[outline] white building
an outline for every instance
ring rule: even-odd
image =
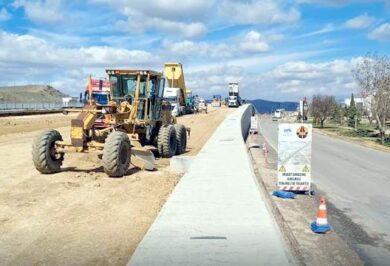
[[[68,108],[71,107],[76,107],[78,103],[78,97],[63,97],[62,100],[62,107]]]
[[[359,107],[367,111],[368,115],[371,116],[372,116],[371,109],[371,105],[373,97],[373,95],[369,95],[365,97],[356,97],[354,98],[355,104],[359,109]],[[345,98],[344,101],[345,106],[349,107],[350,106],[351,98]]]

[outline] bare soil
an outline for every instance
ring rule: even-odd
[[[0,119],[0,259],[2,265],[66,264],[99,265],[113,264],[124,265],[128,260],[154,220],[168,197],[180,178],[180,175],[169,170],[169,160],[158,160],[157,171],[149,172],[131,168],[127,176],[120,178],[109,178],[104,174],[98,158],[92,154],[74,154],[66,155],[62,172],[50,175],[42,175],[34,169],[31,157],[31,147],[34,137],[47,128],[57,128],[66,140],[69,136],[69,121],[72,116],[52,115],[40,115],[24,117],[4,118]],[[211,109],[210,114],[187,115],[178,119],[179,122],[191,127],[191,136],[189,140],[187,155],[196,155],[223,119],[232,110],[224,109]]]

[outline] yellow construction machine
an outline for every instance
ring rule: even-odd
[[[176,120],[171,116],[171,105],[163,101],[165,81],[161,72],[146,70],[112,70],[106,70],[110,84],[110,94],[109,101],[105,106],[93,101],[89,101],[76,118],[71,121],[70,142],[65,142],[59,132],[55,130],[50,130],[43,133],[35,139],[32,152],[34,165],[41,173],[47,174],[59,172],[64,158],[64,154],[72,152],[81,153],[89,153],[94,152],[101,156],[103,168],[106,174],[112,177],[120,177],[126,175],[131,163],[141,168],[151,170],[155,168],[154,154],[164,157],[171,157],[185,152],[187,143],[187,129],[182,125],[176,124]]]

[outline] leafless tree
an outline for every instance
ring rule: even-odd
[[[327,118],[331,117],[337,106],[336,100],[333,96],[325,95],[314,95],[311,103],[310,110],[311,115],[314,117],[315,121],[320,123],[322,129]]]
[[[390,59],[387,55],[381,56],[374,54],[369,54],[361,60],[355,67],[353,71],[354,77],[360,88],[362,96],[368,98],[369,108],[376,121],[380,134],[382,145],[385,142],[386,122],[390,117]]]

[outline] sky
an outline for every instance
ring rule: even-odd
[[[288,100],[296,101],[305,96],[310,97],[314,94],[334,95],[341,99],[359,91],[351,72],[358,61],[369,52],[390,55],[390,0],[176,0],[18,0],[10,1],[0,0],[0,85],[48,84],[71,95],[78,95],[85,87],[88,75],[104,77],[106,68],[140,68],[162,71],[165,62],[182,62],[184,69],[186,84],[194,93],[207,97],[218,94],[226,98],[228,82],[239,82],[241,96],[248,99]]]

